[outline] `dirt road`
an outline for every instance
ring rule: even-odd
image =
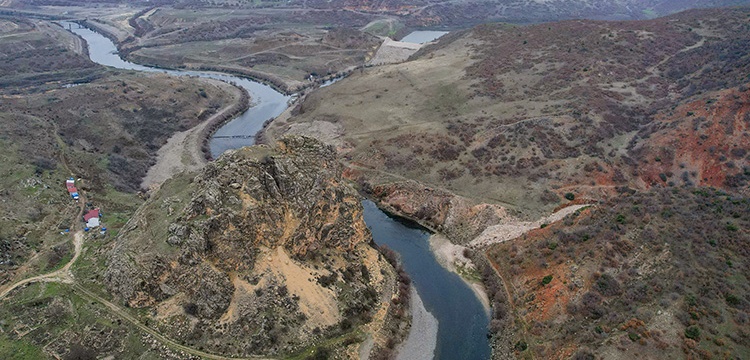
[[[32,277],[16,282],[0,292],[0,301],[11,292],[16,289],[27,284],[38,282],[55,282],[71,284],[75,281],[69,268],[76,262],[82,250],[83,238],[83,232],[81,231],[74,234],[74,241],[73,241],[75,250],[72,259],[62,268],[47,274]]]
[[[82,296],[94,301],[98,302],[107,307],[109,311],[134,325],[139,329],[154,337],[158,341],[167,346],[185,353],[207,359],[222,360],[237,360],[241,359],[254,360],[262,360],[268,358],[260,357],[251,357],[239,358],[223,356],[209,353],[185,346],[178,343],[143,324],[136,318],[129,314],[128,312],[117,305],[106,300],[98,296],[82,286],[78,284],[73,284],[72,289]]]

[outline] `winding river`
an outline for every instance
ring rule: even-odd
[[[107,38],[87,28],[81,28],[78,24],[61,21],[61,25],[84,39],[88,44],[89,55],[91,60],[99,64],[121,69],[151,72],[159,72],[179,76],[195,76],[216,79],[233,83],[247,90],[251,96],[253,103],[248,110],[227,123],[217,130],[210,142],[210,150],[213,158],[218,158],[224,151],[254,144],[254,137],[257,132],[262,129],[264,122],[279,115],[288,107],[288,103],[291,97],[278,92],[270,86],[246,78],[215,72],[163,69],[141,65],[126,61],[119,57],[115,44]]]
[[[405,269],[410,276],[418,297],[412,302],[420,316],[415,316],[413,330],[403,347],[410,350],[409,359],[489,359],[490,350],[486,334],[489,320],[482,305],[473,292],[457,275],[447,270],[438,263],[430,249],[428,239],[430,234],[423,229],[396,218],[391,217],[379,209],[371,201],[363,201],[365,221],[372,231],[375,242],[380,245],[386,245],[400,254]],[[287,107],[291,97],[280,93],[267,85],[241,77],[214,72],[171,70],[145,66],[125,61],[118,56],[116,46],[107,38],[89,29],[81,28],[75,23],[59,22],[65,27],[85,40],[88,44],[90,59],[96,63],[121,69],[152,72],[162,72],[178,76],[194,76],[212,78],[234,83],[246,89],[254,102],[252,107],[224,125],[216,132],[210,142],[211,155],[216,158],[224,151],[254,144],[254,134],[261,129],[265,121],[282,113]],[[430,319],[437,322],[437,330],[435,336],[434,325],[430,326]],[[424,330],[429,333],[423,335],[416,332]]]

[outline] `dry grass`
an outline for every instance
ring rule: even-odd
[[[316,124],[313,129],[322,129],[321,122],[330,122],[344,132],[333,136],[345,160],[366,172],[365,177],[376,185],[410,178],[475,200],[506,205],[533,219],[550,212],[565,193],[596,199],[614,194],[617,186],[648,187],[638,170],[638,162],[628,150],[644,140],[639,132],[681,103],[703,98],[708,93],[743,84],[747,66],[749,33],[743,24],[747,9],[719,11],[712,10],[687,12],[667,18],[637,22],[571,21],[525,27],[502,25],[483,25],[464,33],[453,34],[421,51],[415,60],[402,64],[368,69],[307,97],[290,120],[272,123],[267,133],[270,137]],[[721,140],[723,136],[714,131],[706,135]]]

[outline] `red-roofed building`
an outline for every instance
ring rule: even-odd
[[[84,221],[88,222],[90,219],[95,218],[99,218],[99,208],[88,211],[83,217]]]
[[[86,223],[87,228],[92,228],[97,227],[100,225],[99,221],[100,213],[98,208],[90,211],[85,214],[83,218]]]

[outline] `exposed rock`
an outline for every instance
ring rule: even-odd
[[[489,226],[518,220],[509,214],[507,209],[498,205],[490,204],[476,204],[470,200],[441,189],[428,187],[415,181],[406,181],[382,185],[368,186],[364,187],[379,201],[380,205],[395,213],[417,221],[427,226],[438,230],[445,234],[454,242],[466,244],[480,234]]]
[[[366,320],[384,285],[380,267],[385,265],[371,245],[371,236],[362,218],[362,208],[357,192],[341,179],[341,168],[331,148],[316,140],[303,137],[286,137],[273,148],[263,145],[228,152],[192,179],[188,174],[169,181],[141,208],[118,238],[109,260],[106,281],[110,291],[134,308],[158,306],[158,312],[173,314],[157,316],[176,338],[225,353],[242,355],[291,353],[329,334],[340,334],[340,330]],[[178,202],[173,198],[190,199],[182,211],[167,214],[159,205]],[[347,325],[337,326],[343,320]]]

